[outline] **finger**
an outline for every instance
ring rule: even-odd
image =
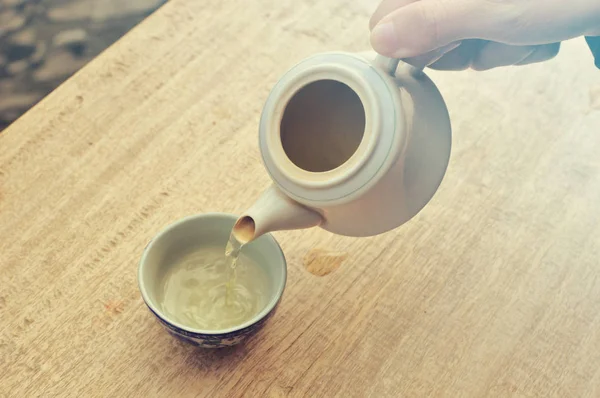
[[[482,47],[487,43],[487,41],[474,39],[470,39],[468,40],[463,40],[457,48],[447,53],[433,64],[429,65],[429,68],[437,70],[458,71],[470,68],[474,58]]]
[[[446,54],[450,52],[456,48],[462,43],[457,42],[456,43],[452,43],[435,50],[419,56],[408,58],[402,59],[402,61],[422,69],[436,62]]]
[[[515,46],[494,42],[488,42],[485,46],[481,48],[477,55],[473,59],[471,66],[472,69],[482,71],[502,66],[514,65],[519,63],[534,53],[538,46]]]
[[[371,33],[371,43],[374,49],[381,54],[396,58],[408,58],[424,54],[453,42],[476,37],[485,39],[495,32],[490,32],[491,27],[502,25],[502,21],[506,16],[507,11],[503,8],[498,9],[497,3],[472,0],[422,0],[411,3],[392,12],[382,19],[374,28]]]
[[[378,24],[381,20],[383,18],[395,10],[405,6],[409,4],[420,0],[383,0],[373,14],[369,22],[369,29],[372,30],[376,24]]]
[[[538,46],[536,50],[530,55],[515,65],[525,65],[542,62],[549,60],[555,57],[558,53],[560,49],[560,43],[551,43],[553,44],[542,45]]]
[[[556,56],[560,47],[560,43],[555,43],[547,45],[533,46],[514,46],[498,43],[479,40],[466,40],[457,48],[447,53],[437,61],[429,66],[431,69],[456,71],[471,68],[482,71],[501,66],[516,65],[524,65],[548,60]]]

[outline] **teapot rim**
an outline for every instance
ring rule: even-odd
[[[406,142],[405,116],[402,111],[399,93],[390,89],[391,86],[396,87],[393,78],[371,64],[365,59],[354,54],[337,52],[318,54],[304,60],[288,71],[276,84],[269,95],[261,116],[259,132],[259,143],[264,164],[272,179],[284,191],[300,201],[314,203],[345,201],[351,200],[377,181],[392,165],[405,146]],[[331,170],[323,172],[313,172],[301,169],[290,160],[283,149],[280,133],[281,118],[289,101],[300,89],[313,82],[321,80],[334,80],[346,85],[358,95],[365,112],[365,128],[361,142],[351,157],[339,166]]]

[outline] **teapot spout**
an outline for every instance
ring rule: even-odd
[[[260,197],[243,215],[239,217],[234,226],[232,233],[239,242],[243,244],[247,243],[257,238],[266,233],[281,230],[287,230],[308,228],[320,225],[323,221],[322,217],[319,213],[304,206],[292,200],[280,190],[272,184]]]

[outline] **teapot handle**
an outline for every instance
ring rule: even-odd
[[[417,77],[423,74],[425,72],[423,70],[427,65],[421,67],[417,67],[408,63],[404,62],[399,59],[390,58],[377,54],[373,62],[376,65],[381,68],[393,77],[397,77],[405,73],[399,73],[401,68],[406,74],[407,71],[410,76]]]
[[[420,56],[410,58],[403,60],[391,58],[377,54],[373,62],[392,76],[397,76],[399,67],[414,77],[417,77],[423,74],[424,68],[432,64],[442,57],[446,52],[458,46],[457,42],[443,47]]]
[[[373,63],[385,71],[392,76],[394,76],[398,67],[400,60],[398,59],[386,57],[376,53],[375,59],[374,57]]]

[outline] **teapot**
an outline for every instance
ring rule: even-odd
[[[449,162],[451,146],[451,126],[445,102],[434,84],[421,69],[397,60],[370,53],[329,52],[315,55],[301,61],[284,74],[271,90],[263,109],[259,125],[259,146],[265,168],[273,183],[235,223],[232,234],[242,243],[246,243],[267,232],[306,228],[318,226],[335,234],[356,237],[374,236],[393,229],[409,221],[432,199],[442,180]]]

